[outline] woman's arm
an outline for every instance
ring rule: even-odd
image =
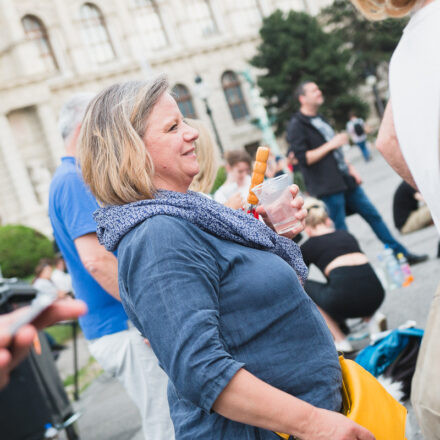
[[[244,369],[240,369],[219,396],[213,406],[213,410],[225,417],[239,422],[278,432],[283,432],[305,440],[374,440],[374,436],[369,431],[353,422],[346,417],[338,413],[317,408],[260,380]]]

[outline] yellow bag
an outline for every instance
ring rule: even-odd
[[[374,434],[377,440],[405,440],[406,409],[385,390],[375,377],[354,361],[345,359],[341,355],[339,359],[342,372],[342,377],[343,381],[342,386],[343,414],[360,425],[364,427]],[[290,438],[288,434],[276,433],[282,438],[286,440]]]

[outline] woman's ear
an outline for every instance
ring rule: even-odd
[[[325,225],[328,227],[333,228],[334,226],[333,222],[328,216],[327,219],[325,221]]]

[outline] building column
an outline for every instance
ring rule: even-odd
[[[59,22],[60,31],[64,34],[66,46],[65,50],[66,52],[67,58],[70,58],[70,63],[72,67],[73,73],[83,73],[87,68],[87,61],[84,56],[83,49],[82,39],[78,29],[72,24],[72,18],[74,21],[74,17],[69,16],[66,9],[66,4],[64,0],[54,0],[54,3]],[[79,15],[79,10],[75,12]]]
[[[45,103],[37,106],[37,113],[51,154],[51,165],[52,171],[58,166],[60,159],[64,154],[64,150],[63,143],[61,137],[58,132],[57,122],[52,108],[49,104]]]
[[[0,132],[1,136],[0,149],[0,154],[3,155],[5,164],[8,170],[17,197],[22,210],[23,215],[28,215],[34,212],[40,208],[29,176],[20,156],[8,119],[4,114],[0,114]]]

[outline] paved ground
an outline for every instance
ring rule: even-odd
[[[387,315],[389,327],[395,327],[410,319],[415,320],[419,327],[424,327],[429,306],[433,293],[440,278],[439,271],[439,262],[436,258],[437,243],[438,239],[435,229],[431,227],[402,238],[392,226],[391,200],[393,192],[399,183],[399,179],[377,153],[374,154],[374,160],[367,164],[363,162],[357,149],[353,148],[346,154],[359,170],[364,180],[364,189],[381,213],[395,235],[414,253],[428,253],[432,258],[426,263],[413,267],[415,282],[408,287],[388,292],[381,310]],[[137,411],[117,382],[103,374],[83,393],[77,406],[83,414],[80,420],[79,425],[83,440],[141,440],[142,436]],[[367,224],[357,216],[351,216],[348,220],[349,227],[359,240],[362,248],[374,264],[377,262],[376,256],[382,250],[382,245],[376,238]],[[408,440],[423,440],[410,407]],[[87,359],[87,354],[83,351],[82,358]],[[69,368],[64,364],[64,371]],[[63,357],[68,358],[67,352]],[[312,275],[316,275],[315,270]]]

